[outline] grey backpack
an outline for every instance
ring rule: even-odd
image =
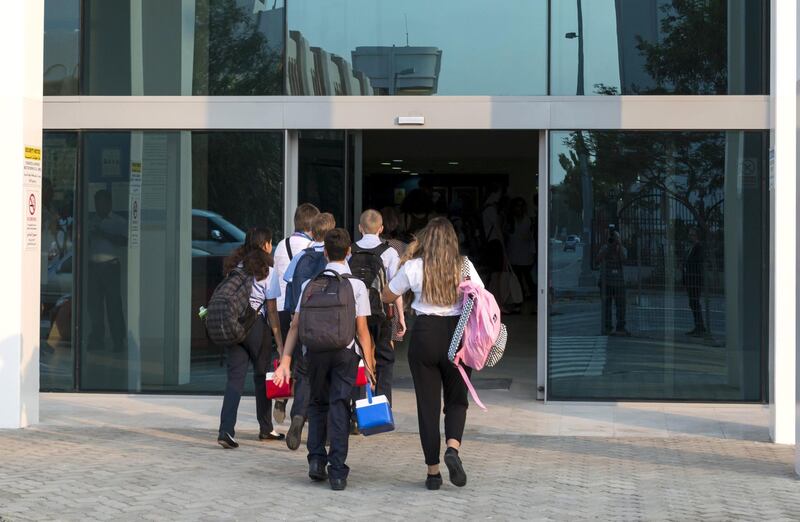
[[[253,277],[246,274],[241,268],[234,268],[215,289],[209,302],[206,320],[206,326],[209,338],[218,345],[227,346],[238,344],[244,341],[255,316],[255,312],[250,305],[250,297],[252,290]]]
[[[348,279],[353,277],[348,274],[341,275],[332,270],[324,270],[321,274],[310,280],[302,294],[300,302],[299,337],[302,344],[311,352],[328,352],[347,348],[355,338],[356,330],[355,326],[356,308],[354,295],[351,283]]]

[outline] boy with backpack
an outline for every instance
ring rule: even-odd
[[[345,464],[348,451],[348,427],[350,415],[349,402],[356,377],[359,355],[363,356],[368,369],[374,367],[374,350],[366,321],[370,313],[369,297],[365,285],[351,275],[346,260],[350,252],[350,237],[346,230],[338,228],[325,234],[324,253],[328,262],[323,272],[305,284],[285,344],[280,366],[275,372],[274,381],[280,386],[289,378],[293,352],[299,340],[306,353],[311,394],[308,408],[309,430],[307,443],[308,451],[309,476],[314,482],[329,479],[331,488],[338,491],[346,489],[349,467]],[[325,450],[326,437],[330,442],[330,451]]]
[[[369,330],[376,348],[376,394],[386,396],[390,403],[392,399],[392,384],[395,355],[392,343],[392,316],[397,313],[398,321],[397,336],[402,337],[406,328],[403,307],[402,297],[398,297],[394,304],[384,305],[381,300],[381,293],[398,271],[400,253],[379,237],[384,228],[382,214],[376,210],[368,209],[361,214],[359,228],[362,238],[354,244],[348,263],[353,274],[364,283],[368,291],[371,313],[368,322]]]
[[[307,248],[299,252],[294,256],[283,277],[286,284],[287,292],[285,306],[287,310],[295,310],[304,284],[318,275],[325,269],[327,261],[324,255],[324,240],[326,233],[335,228],[335,219],[332,214],[327,212],[316,215],[313,219],[311,227],[312,241]],[[307,418],[307,409],[310,391],[307,376],[307,364],[305,356],[301,353],[295,358],[294,379],[294,397],[290,413],[291,424],[286,437],[287,447],[291,450],[297,450],[300,445],[303,428]]]
[[[317,207],[309,203],[302,203],[296,209],[294,215],[294,233],[279,242],[276,246],[273,253],[274,263],[273,267],[280,287],[280,294],[277,300],[277,307],[282,337],[285,341],[294,308],[285,308],[285,301],[287,294],[287,286],[283,276],[295,255],[308,247],[311,241],[311,231],[313,218],[320,213]],[[277,422],[281,423],[285,418],[285,410],[286,400],[276,400],[273,414]]]

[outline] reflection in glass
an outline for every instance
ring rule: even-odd
[[[80,0],[46,0],[44,12],[44,72],[43,95],[79,95],[78,87],[80,43]]]
[[[273,95],[282,93],[282,72],[284,9],[282,0],[199,0],[195,2],[152,0],[84,0],[84,29],[83,94],[95,95]]]
[[[333,213],[338,227],[345,227],[349,201],[346,196],[348,190],[346,170],[345,131],[301,131],[299,135],[298,198],[299,203],[311,203],[323,211]]]
[[[634,94],[670,94],[693,95],[728,94],[767,94],[765,69],[767,44],[764,26],[768,4],[759,0],[717,0],[700,2],[685,0],[566,0],[551,3],[551,95],[591,94],[596,95]]]
[[[757,400],[761,399],[761,357],[763,342],[764,257],[767,250],[765,237],[764,132],[633,132],[587,131],[552,133],[551,202],[549,240],[550,279],[555,293],[549,325],[549,395],[557,399],[638,399]]]
[[[73,346],[73,263],[74,259],[73,238],[74,194],[77,166],[77,133],[46,132],[43,139],[42,220],[41,253],[40,382],[41,390],[72,390],[74,386],[73,367],[74,363]]]
[[[475,0],[451,0],[432,2],[425,0],[292,0],[288,5],[288,20],[286,93],[295,95],[546,95],[547,31],[547,0],[504,0],[492,3]]]
[[[81,346],[81,387],[86,390],[219,392],[224,388],[225,374],[220,365],[221,350],[207,341],[197,310],[206,303],[222,276],[222,259],[242,242],[246,228],[259,225],[282,229],[282,132],[203,132],[173,131],[169,132],[84,132],[82,156],[82,251]]]

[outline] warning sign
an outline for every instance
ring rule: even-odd
[[[42,148],[26,146],[24,150],[23,175],[24,190],[23,194],[24,198],[22,207],[23,219],[23,232],[24,250],[38,252],[40,248],[41,228],[41,194],[42,172]]]

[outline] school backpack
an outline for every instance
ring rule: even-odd
[[[356,305],[349,274],[342,275],[332,270],[326,270],[309,281],[301,296],[299,322],[299,337],[302,344],[311,352],[328,352],[347,348],[355,338]]]
[[[388,284],[386,271],[381,257],[391,246],[385,242],[373,248],[368,249],[359,247],[354,244],[351,251],[351,256],[348,261],[352,274],[363,282],[368,290],[371,312],[371,317],[386,318],[386,309],[381,299],[383,288]]]
[[[240,343],[244,341],[250,326],[254,323],[255,312],[250,305],[250,296],[252,291],[253,277],[245,273],[242,269],[237,267],[232,270],[215,289],[208,304],[206,319],[206,327],[209,338],[219,346],[228,346]]]
[[[327,262],[323,251],[317,251],[314,247],[310,247],[303,250],[302,256],[298,259],[293,272],[291,281],[287,281],[284,310],[294,312],[301,295],[303,283],[312,279],[321,273],[325,268]]]
[[[463,295],[463,307],[448,353],[449,358],[458,368],[475,402],[482,409],[486,411],[462,365],[465,365],[477,372],[486,367],[493,367],[502,358],[507,341],[507,331],[505,325],[501,323],[501,315],[499,307],[493,295],[486,289],[478,285],[469,278],[468,266],[465,258],[462,274],[465,280],[459,285],[459,290]]]

